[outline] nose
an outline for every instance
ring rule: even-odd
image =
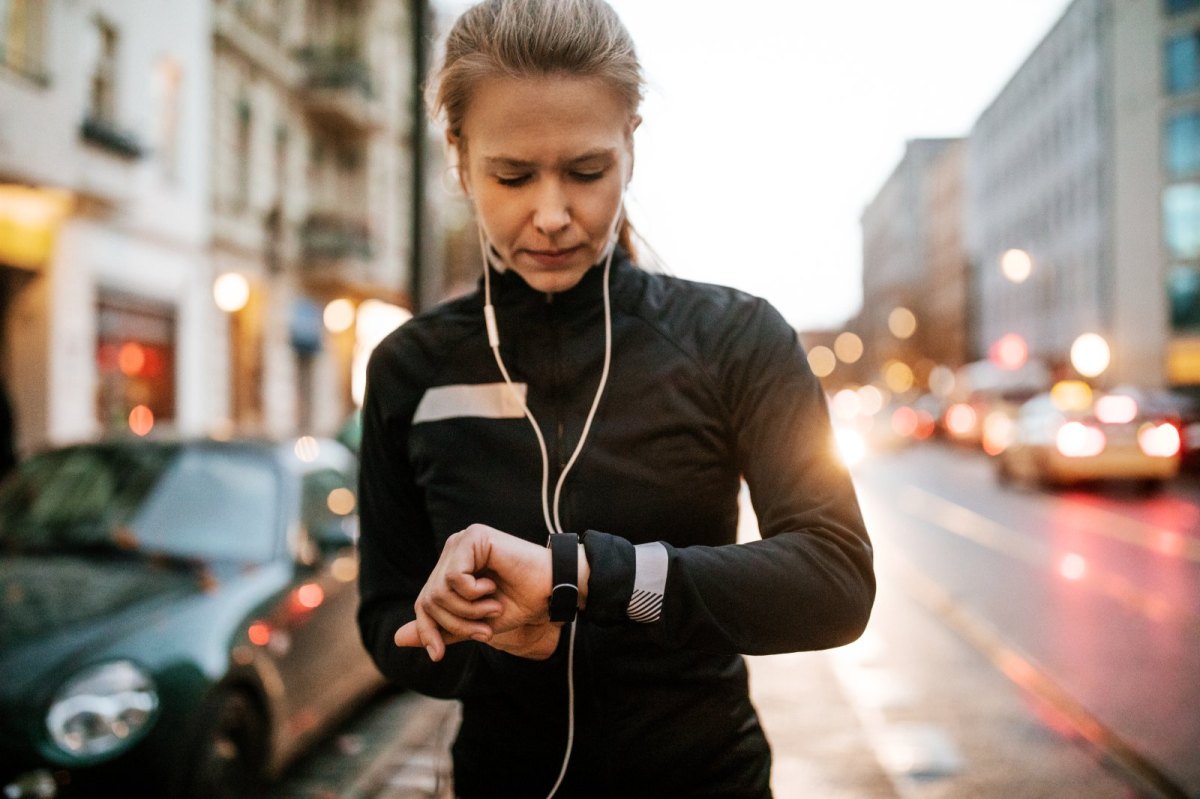
[[[566,229],[571,221],[571,213],[568,200],[560,185],[555,181],[544,181],[536,197],[533,215],[533,225],[540,233],[548,237],[552,237]]]

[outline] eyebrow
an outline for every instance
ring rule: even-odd
[[[538,166],[537,162],[500,156],[486,157],[484,161],[486,167],[491,168],[529,169]],[[590,151],[562,162],[562,166],[570,166],[594,160],[609,159],[615,157],[615,149],[609,148],[603,148]]]

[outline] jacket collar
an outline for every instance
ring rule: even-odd
[[[562,292],[548,293],[535,290],[516,272],[512,270],[501,272],[490,266],[492,297],[493,303],[499,307],[543,307],[549,304],[559,311],[587,313],[591,309],[600,310],[602,301],[603,289],[604,260],[602,260],[588,269],[576,285]],[[613,258],[611,280],[613,290],[635,266],[631,263],[625,250],[618,246]],[[479,289],[482,295],[483,280],[480,276]]]

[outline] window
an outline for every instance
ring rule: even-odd
[[[1168,276],[1167,287],[1172,328],[1177,331],[1200,329],[1200,271],[1197,267],[1179,265],[1172,268]]]
[[[1177,14],[1200,8],[1200,0],[1165,0],[1166,12],[1169,14]]]
[[[1184,183],[1167,187],[1163,194],[1163,210],[1164,232],[1166,247],[1171,256],[1184,259],[1200,258],[1200,183]]]
[[[1165,57],[1164,71],[1166,82],[1166,89],[1169,94],[1179,94],[1194,91],[1200,87],[1200,30],[1195,30],[1190,32],[1170,38],[1167,42],[1164,53]]]
[[[251,164],[250,164],[252,141],[251,137],[252,127],[252,113],[249,101],[245,99],[240,99],[236,107],[235,174],[235,209],[240,212],[246,210],[249,204]]]
[[[177,179],[178,167],[178,141],[180,133],[181,71],[179,64],[174,59],[164,57],[157,63],[155,77],[155,88],[159,97],[159,132],[158,153],[164,177],[169,182],[173,182]]]
[[[1168,119],[1166,127],[1166,139],[1164,151],[1168,173],[1173,177],[1186,177],[1200,171],[1200,111],[1193,111],[1174,115]]]
[[[139,298],[104,291],[98,299],[96,357],[99,388],[97,395],[97,415],[104,429],[115,432],[130,431],[144,436],[159,423],[175,419],[175,310],[171,307],[149,303]]]
[[[0,63],[31,77],[44,79],[46,46],[45,35],[46,0],[0,0]]]
[[[337,470],[325,469],[304,475],[302,493],[302,520],[309,537],[318,545],[335,548],[352,544],[357,536],[357,505],[353,477]]]
[[[115,122],[117,107],[116,98],[119,37],[116,28],[98,17],[95,21],[95,34],[99,43],[97,59],[92,75],[90,89],[90,114],[94,119],[111,124]]]

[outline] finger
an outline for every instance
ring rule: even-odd
[[[394,642],[397,647],[419,647],[423,646],[417,628],[416,621],[406,623],[398,629],[394,635]]]
[[[447,579],[447,583],[454,592],[465,599],[472,600],[480,599],[496,591],[496,582],[488,577],[482,577],[467,573],[457,573],[450,575]]]
[[[420,645],[424,646],[432,662],[439,662],[445,653],[445,644],[442,638],[442,634],[435,620],[418,605],[415,623],[420,641]]]
[[[503,610],[503,603],[498,597],[490,595],[474,601],[466,599],[452,591],[431,593],[426,611],[435,606],[463,620],[479,620],[500,615]]]
[[[474,640],[485,641],[491,637],[491,629],[486,623],[473,621],[464,618],[451,612],[445,608],[437,605],[431,605],[427,610],[431,618],[444,633],[462,640],[469,638]]]

